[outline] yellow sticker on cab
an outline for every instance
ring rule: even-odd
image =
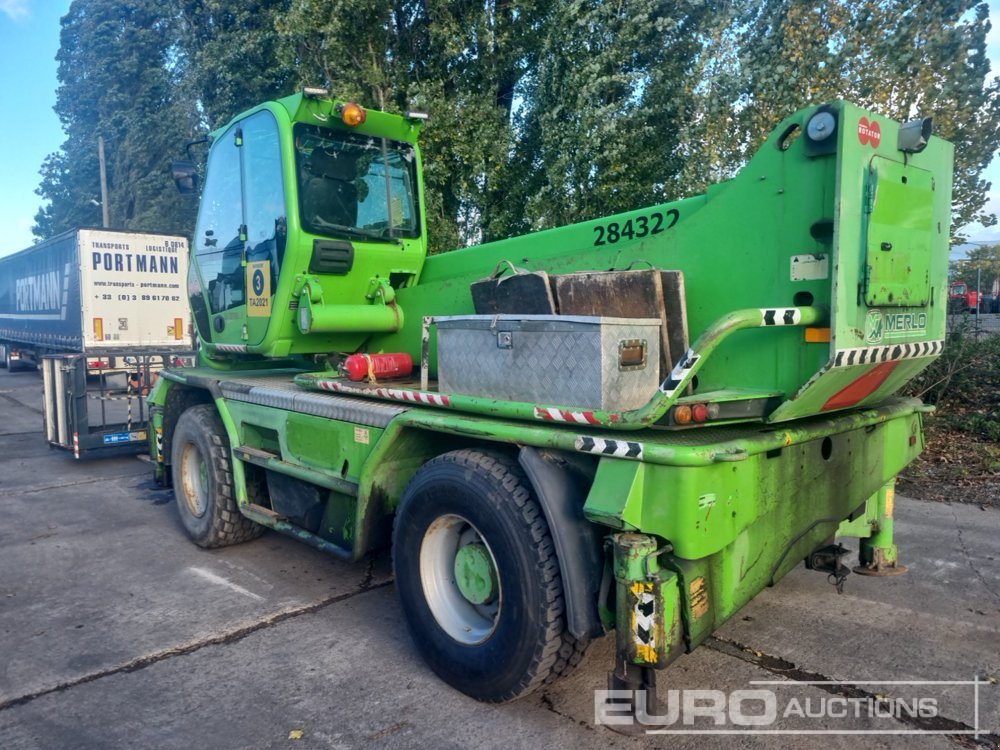
[[[247,312],[248,317],[269,317],[271,313],[271,295],[270,262],[266,261],[248,262],[246,268]]]

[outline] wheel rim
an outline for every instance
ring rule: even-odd
[[[183,449],[181,459],[182,496],[187,509],[193,516],[200,518],[205,514],[208,508],[208,487],[207,466],[200,452],[194,444],[188,442]]]
[[[454,514],[447,514],[436,519],[427,529],[422,540],[419,557],[420,576],[425,599],[437,623],[450,637],[469,646],[480,643],[492,636],[498,622],[503,600],[495,556],[477,528],[465,518]]]

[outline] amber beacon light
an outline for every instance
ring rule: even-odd
[[[338,110],[342,120],[347,126],[354,127],[359,126],[365,122],[367,114],[364,108],[353,102],[345,104],[339,106]]]

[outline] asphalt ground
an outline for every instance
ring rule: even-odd
[[[595,691],[604,688],[613,653],[613,636],[596,642],[576,673],[506,706],[478,704],[440,682],[424,665],[405,631],[386,556],[348,565],[270,531],[252,543],[214,551],[200,550],[185,540],[170,493],[152,486],[149,465],[131,457],[81,461],[47,447],[41,432],[41,380],[35,372],[0,372],[0,749],[107,748],[535,748],[660,747],[683,748],[923,748],[996,747],[1000,727],[1000,510],[897,499],[895,532],[908,575],[892,578],[849,577],[840,596],[823,575],[800,568],[756,598],[704,645],[659,674],[660,706],[727,706],[722,725],[709,717],[659,728],[694,733],[627,737],[595,724]],[[744,690],[771,691],[779,716],[749,733],[732,719],[733,707],[766,713],[766,701],[739,703],[735,696]],[[872,717],[872,706],[901,706],[886,718]]]

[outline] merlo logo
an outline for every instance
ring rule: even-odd
[[[869,343],[877,343],[881,341],[883,337],[883,315],[881,311],[877,310],[873,310],[868,313],[866,320],[866,341]]]

